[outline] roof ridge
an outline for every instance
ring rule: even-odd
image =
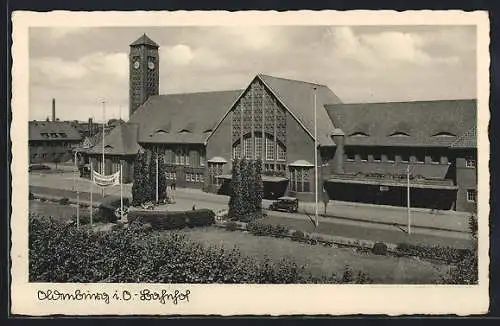
[[[149,98],[166,96],[181,95],[191,95],[200,94],[215,93],[234,92],[240,92],[244,90],[245,89],[232,89],[234,90],[230,90],[212,91],[198,91],[194,92],[178,93],[166,93],[152,96]]]
[[[314,85],[324,87],[329,87],[325,84],[315,83],[313,82],[296,79],[294,79],[282,77],[275,76],[261,73],[259,73],[258,76],[270,77],[272,78],[284,80],[289,81],[302,83]]]
[[[446,102],[458,102],[473,101],[477,101],[477,99],[436,99],[434,100],[421,100],[401,101],[397,101],[375,102],[358,102],[348,103],[328,104],[325,105],[329,106],[338,106],[359,105],[368,105],[385,104],[389,105],[394,104],[415,103],[425,103]]]

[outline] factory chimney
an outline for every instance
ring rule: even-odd
[[[52,101],[52,121],[56,121],[56,117],[55,104],[55,98],[53,98]]]

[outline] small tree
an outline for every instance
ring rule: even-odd
[[[262,172],[262,162],[260,158],[253,162],[254,164],[254,186],[253,191],[254,195],[253,197],[254,203],[254,207],[257,213],[261,216],[262,212],[263,187]]]
[[[55,163],[55,167],[56,171],[58,169],[58,165],[61,161],[61,155],[56,153],[54,153],[52,163]]]
[[[243,158],[240,163],[241,187],[240,192],[241,190],[241,197],[242,211],[240,217],[246,220],[250,220],[251,219],[250,215],[252,214],[252,209],[251,205],[252,205],[251,197],[252,193],[251,188],[251,174],[249,166],[250,166],[250,162]]]
[[[147,201],[147,183],[146,166],[147,168],[146,161],[146,154],[140,149],[137,154],[134,166],[134,180],[132,188],[132,197],[133,205],[140,205]]]
[[[240,163],[238,159],[234,159],[232,165],[231,193],[229,204],[229,210],[228,214],[231,219],[238,219],[241,215],[242,211],[241,186],[241,182]]]
[[[164,201],[167,197],[167,185],[166,172],[166,168],[164,160],[164,157],[162,153],[158,153],[158,171],[159,177],[158,176],[159,189],[159,199]]]

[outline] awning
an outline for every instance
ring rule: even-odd
[[[297,160],[289,164],[289,166],[294,167],[314,167],[314,164],[311,163],[305,160]]]
[[[224,163],[224,164],[228,162],[227,160],[221,157],[217,156],[215,157],[214,157],[208,160],[209,163]]]
[[[337,183],[360,184],[369,185],[384,186],[403,187],[407,187],[407,183],[398,181],[390,180],[375,180],[363,179],[365,180],[356,179],[331,178],[326,181]],[[410,182],[410,188],[434,189],[453,190],[457,190],[458,188],[457,186],[453,185],[435,184]]]
[[[262,178],[263,182],[283,182],[288,181],[288,179],[284,177],[272,176],[267,176],[263,175]],[[228,175],[222,175],[216,176],[216,178],[230,180],[232,179],[232,175],[226,174]]]

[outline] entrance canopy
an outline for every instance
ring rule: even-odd
[[[361,179],[351,179],[339,177],[334,177],[327,180],[329,182],[336,183],[359,184],[381,186],[407,187],[407,182],[403,181],[384,179],[379,180]],[[436,189],[449,190],[457,190],[458,187],[444,180],[440,182],[432,182],[418,181],[414,180],[410,181],[410,188]]]
[[[283,182],[288,181],[288,179],[283,177],[271,176],[262,175],[262,178],[263,182],[272,182],[276,183],[279,182]],[[232,175],[228,174],[226,175],[220,175],[215,178],[230,180],[232,179]]]

